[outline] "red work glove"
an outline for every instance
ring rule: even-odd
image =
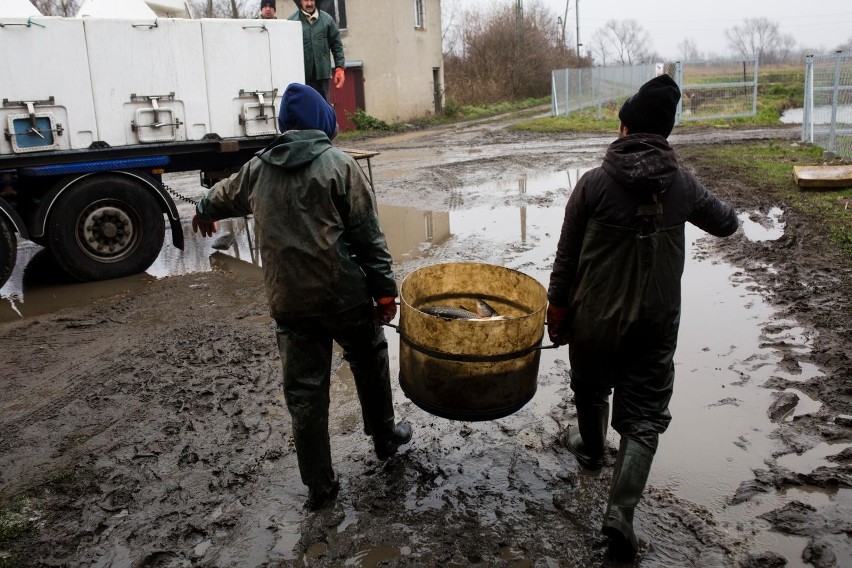
[[[570,332],[569,309],[551,304],[547,306],[546,321],[548,328],[548,334],[551,341],[557,345],[563,345],[570,342]]]
[[[343,67],[337,67],[334,72],[334,83],[336,88],[339,89],[343,87],[345,82],[345,73]]]
[[[395,301],[395,297],[384,297],[376,299],[376,305],[374,311],[376,321],[382,323],[389,323],[393,320],[397,313],[397,306]]]
[[[202,236],[208,237],[213,235],[218,229],[216,221],[202,218],[197,214],[195,214],[192,219],[192,227],[194,233],[201,232]]]

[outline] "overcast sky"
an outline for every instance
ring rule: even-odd
[[[579,23],[581,44],[610,19],[624,20],[635,19],[652,37],[652,50],[664,57],[675,58],[680,55],[677,46],[687,37],[693,38],[703,56],[718,55],[732,55],[725,36],[725,30],[741,24],[745,18],[765,17],[779,24],[781,33],[792,35],[796,40],[796,49],[806,47],[817,53],[829,53],[852,37],[852,0],[585,0],[579,0]],[[453,8],[475,7],[488,8],[497,5],[515,5],[518,0],[441,0],[445,10]],[[525,7],[535,1],[550,9],[554,16],[564,17],[567,0],[523,0]],[[576,26],[576,0],[568,0],[568,27],[574,39]]]

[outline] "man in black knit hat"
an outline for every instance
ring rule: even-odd
[[[276,4],[275,0],[261,0],[260,5],[260,19],[277,19],[276,12]]]
[[[733,207],[715,197],[691,175],[680,168],[667,139],[673,128],[681,90],[667,74],[646,82],[620,109],[619,138],[609,146],[603,164],[582,176],[569,198],[548,289],[547,327],[550,339],[557,344],[569,344],[570,383],[577,412],[578,426],[567,431],[561,441],[584,469],[595,471],[602,469],[609,412],[609,396],[613,393],[612,425],[621,437],[602,531],[609,539],[609,553],[614,559],[632,561],[639,548],[633,528],[633,512],[643,493],[661,432],[667,430],[671,417],[668,407],[674,385],[674,358],[681,307],[680,283],[685,259],[684,223],[689,222],[718,237],[730,236],[740,225]]]

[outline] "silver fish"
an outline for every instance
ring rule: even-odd
[[[445,306],[427,306],[419,309],[424,313],[446,319],[453,319],[470,320],[481,319],[479,315],[466,309],[459,307],[457,308]]]
[[[481,317],[485,318],[489,318],[499,316],[498,312],[483,299],[477,299],[476,306],[476,313]]]

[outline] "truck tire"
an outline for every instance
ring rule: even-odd
[[[17,241],[15,233],[10,224],[6,219],[0,216],[0,289],[6,283],[12,272],[16,263],[17,249]]]
[[[163,245],[165,230],[163,213],[155,197],[143,183],[131,177],[114,174],[104,174],[85,178],[64,191],[54,205],[49,215],[47,229],[47,247],[61,268],[74,278],[85,281],[111,279],[135,274],[146,270],[156,259]]]

